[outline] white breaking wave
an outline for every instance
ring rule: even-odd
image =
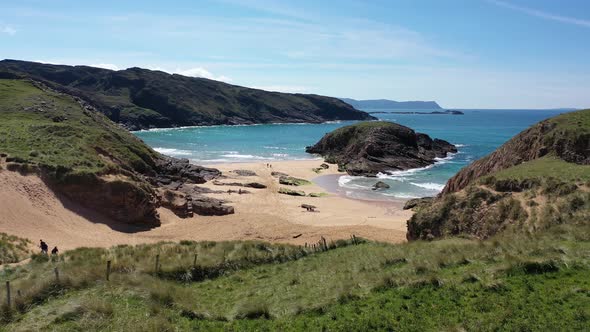
[[[339,187],[341,187],[351,189],[366,189],[371,188],[364,185],[362,185],[351,183],[354,179],[359,179],[364,177],[356,176],[343,175],[338,178],[338,183]]]
[[[252,155],[236,154],[224,154],[220,156],[222,157],[229,158],[242,159],[246,159],[265,160],[273,160],[274,158],[265,157]]]
[[[411,182],[409,183],[415,186],[430,190],[442,191],[445,185],[443,184],[429,182],[427,183],[419,183]]]
[[[461,147],[465,147],[469,145],[463,144],[455,144],[454,143],[455,147],[460,148]]]
[[[434,158],[435,162],[435,164],[433,165],[440,164],[450,163],[452,159],[454,159],[457,154],[458,153],[449,153],[447,157],[442,158],[438,157]]]
[[[280,150],[286,150],[288,149],[284,147],[270,146],[264,146],[263,148],[267,149]]]
[[[392,194],[391,196],[402,199],[409,199],[420,198],[420,196],[413,195],[409,194],[402,193]]]
[[[399,178],[402,178],[410,176],[422,171],[432,168],[436,164],[432,164],[421,168],[417,168],[406,170],[392,171],[388,171],[387,174],[382,173],[378,173],[377,176],[379,178],[390,179],[394,179],[402,181],[404,181]]]
[[[165,148],[155,147],[154,150],[160,153],[167,155],[174,155],[172,156],[179,155],[192,155],[192,152],[187,150],[182,150],[170,148]]]

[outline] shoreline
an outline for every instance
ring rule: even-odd
[[[162,127],[145,129],[135,130],[127,130],[131,133],[141,132],[160,131],[180,129],[204,128],[221,127],[240,127],[251,126],[274,125],[314,125],[336,123],[348,122],[371,121],[379,121],[377,120],[328,120],[330,121],[316,122],[279,122],[265,123],[243,124],[225,124],[203,125],[184,126],[172,127]],[[369,113],[365,111],[361,112]]]
[[[330,190],[318,183],[317,179],[323,177],[332,177],[336,180],[340,175],[347,175],[343,172],[338,172],[336,165],[330,165],[330,168],[319,173],[315,173],[312,169],[320,166],[324,160],[283,160],[270,163],[273,168],[266,168],[266,162],[244,163],[224,163],[207,165],[222,170],[223,175],[230,175],[231,181],[249,178],[256,178],[261,179],[263,183],[270,184],[268,189],[272,190],[271,197],[282,205],[290,205],[288,209],[291,210],[294,205],[297,209],[301,204],[310,204],[315,205],[321,210],[329,211],[329,215],[318,215],[313,218],[295,215],[291,215],[288,222],[307,225],[312,227],[325,226],[330,227],[368,225],[386,229],[405,230],[406,222],[411,216],[413,212],[402,209],[405,201],[399,200],[381,200],[361,199],[349,197],[340,190]],[[269,175],[273,170],[310,181],[312,184],[296,187],[279,185],[278,179]],[[326,192],[327,196],[315,198],[291,196],[277,193],[279,187],[304,191],[308,193]],[[243,169],[257,172],[258,177],[247,177],[231,176],[232,170]],[[219,188],[211,183],[203,185],[212,189]],[[332,185],[335,189],[338,185],[337,181]],[[235,209],[239,214],[239,204]],[[237,191],[240,187],[232,188]],[[392,219],[387,220],[386,215]]]

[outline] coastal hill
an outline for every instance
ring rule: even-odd
[[[433,101],[396,101],[384,99],[370,100],[357,100],[349,98],[340,98],[340,99],[358,109],[390,109],[411,110],[415,109],[424,110],[428,110],[441,109],[437,102]]]
[[[589,221],[590,211],[590,109],[563,114],[541,122],[520,133],[489,155],[466,167],[449,180],[441,195],[432,201],[419,205],[416,213],[408,223],[408,239],[428,239],[463,234],[480,238],[485,238],[507,229],[514,229],[518,231],[532,231],[546,228],[556,224],[567,223],[583,223]]]
[[[200,184],[220,176],[219,170],[189,164],[189,160],[181,160],[160,155],[126,130],[114,123],[81,99],[56,91],[38,82],[26,80],[0,79],[0,172],[10,171],[38,175],[54,190],[73,202],[102,214],[114,220],[145,225],[159,225],[159,217],[156,209],[161,206],[168,207],[180,216],[192,215],[192,213],[215,214],[233,213],[233,209],[214,199],[196,200],[192,203],[190,195],[176,192],[170,184],[175,183]]]
[[[338,120],[370,120],[374,118],[368,114],[358,110],[336,98],[307,94],[295,94],[272,92],[242,87],[208,79],[190,77],[138,68],[132,68],[116,71],[85,66],[73,66],[55,65],[13,60],[2,60],[0,64],[0,78],[28,78],[39,81],[52,88],[79,97],[91,104],[113,121],[122,124],[130,130],[165,127],[204,125],[234,125],[241,124],[305,122],[316,123]]]
[[[325,157],[326,162],[338,164],[341,169],[352,175],[376,176],[379,172],[384,172],[424,167],[433,164],[437,158],[444,158],[450,153],[457,153],[455,146],[443,140],[431,138],[425,134],[416,132],[410,128],[391,122],[379,121],[377,122],[363,122],[337,129],[327,134],[316,144],[305,149],[309,153],[319,154]]]
[[[367,241],[358,234],[395,234],[395,229],[368,226],[376,211],[384,210],[384,224],[391,224],[395,217],[388,208],[347,200],[344,205],[322,205],[324,200],[343,199],[337,196],[282,199],[273,193],[280,180],[272,177],[274,171],[296,174],[302,169],[258,166],[255,173],[268,175],[270,188],[256,193],[231,195],[232,204],[250,202],[250,213],[206,220],[200,217],[172,222],[164,218],[182,210],[181,195],[194,195],[197,184],[215,177],[224,183],[252,175],[229,166],[222,179],[217,170],[188,165],[187,161],[163,157],[82,100],[33,81],[0,79],[0,200],[1,204],[0,225],[9,235],[0,234],[0,261],[17,263],[0,269],[5,285],[1,291],[0,331],[63,330],[99,331],[248,330],[275,331],[328,330],[332,331],[367,330],[585,330],[589,321],[584,309],[588,307],[590,230],[587,217],[577,224],[561,218],[534,233],[506,232],[490,240],[474,241],[463,237],[396,244]],[[49,206],[51,193],[41,186],[41,179],[75,202],[124,218],[153,215],[153,204],[162,204],[163,227],[138,231],[107,230],[93,219],[75,221],[84,210],[74,209],[65,217]],[[570,186],[547,187],[554,194],[573,198],[558,202],[559,216],[587,216],[588,180],[577,194]],[[321,226],[321,216],[333,219],[341,212],[355,211],[359,226]],[[556,166],[574,179],[588,177],[587,166],[562,161]],[[31,244],[41,238],[60,247],[59,255],[44,255]],[[420,146],[429,140],[397,125],[393,130]],[[587,113],[557,129],[560,135],[570,126],[587,125]],[[453,220],[453,205],[439,213],[437,221]],[[300,211],[300,205],[310,201],[322,208],[312,213]],[[494,223],[500,223],[520,210],[506,209],[510,213],[495,215]],[[360,124],[361,130],[396,125],[372,122]],[[311,161],[300,167],[314,174],[311,165],[322,161]],[[181,180],[183,188],[188,185],[191,192],[177,192]],[[200,188],[215,188],[211,181]],[[470,198],[467,208],[479,201]],[[32,251],[29,261],[20,261]],[[536,204],[543,203],[542,191]],[[307,225],[297,224],[305,218]]]

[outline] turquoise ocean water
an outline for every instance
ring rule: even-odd
[[[338,179],[339,188],[349,197],[364,199],[402,199],[435,195],[442,189],[446,181],[462,168],[477,159],[491,152],[519,132],[537,122],[564,112],[560,110],[463,110],[464,115],[373,114],[382,120],[396,122],[427,134],[434,138],[444,139],[458,146],[458,153],[438,161],[435,165],[426,168],[383,174],[378,176],[392,187],[388,190],[376,192],[370,189],[377,179],[359,177],[343,176]],[[230,162],[270,162],[284,160],[314,159],[319,157],[305,153],[305,147],[314,144],[327,132],[355,122],[349,121],[318,124],[280,124],[237,126],[194,127],[140,131],[134,133],[159,152],[175,157],[186,158],[200,164]]]

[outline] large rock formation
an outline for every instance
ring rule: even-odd
[[[160,127],[203,125],[305,122],[317,123],[336,120],[369,120],[374,118],[367,113],[358,110],[338,99],[315,95],[279,93],[241,87],[203,78],[195,78],[138,68],[115,71],[85,66],[72,66],[54,65],[12,60],[0,61],[0,78],[30,78],[44,83],[54,88],[79,97],[90,103],[112,120],[132,130]]]
[[[411,206],[417,211],[408,222],[408,240],[429,239],[460,235],[478,238],[485,238],[506,230],[530,232],[557,224],[572,223],[588,223],[590,213],[590,109],[565,114],[543,121],[522,132],[489,155],[466,167],[450,180],[441,195],[428,203]]]
[[[336,163],[350,175],[374,176],[379,173],[398,170],[404,170],[423,167],[433,164],[437,158],[444,158],[450,153],[458,152],[456,147],[446,141],[438,139],[431,139],[428,135],[416,132],[410,128],[395,123],[379,121],[380,122],[364,122],[349,126],[343,127],[325,135],[320,141],[313,146],[307,147],[306,152],[323,155],[328,163]]]

